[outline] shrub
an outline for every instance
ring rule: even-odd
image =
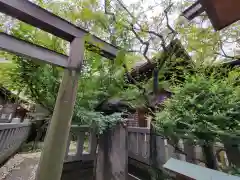
[[[181,85],[172,88],[173,95],[171,99],[167,100],[164,105],[164,109],[155,113],[155,120],[156,118],[155,126],[158,132],[164,133],[165,135],[178,136],[182,136],[185,138],[195,139],[214,140],[218,137],[228,135],[232,136],[240,133],[240,96],[239,73],[238,71],[230,71],[228,77],[224,78],[214,75],[207,76],[202,74],[187,76],[185,82]]]

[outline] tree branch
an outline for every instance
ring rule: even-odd
[[[165,16],[168,29],[169,29],[174,36],[178,33],[171,27],[171,26],[169,22],[169,19],[168,14],[173,5],[173,3],[171,3],[164,11]]]

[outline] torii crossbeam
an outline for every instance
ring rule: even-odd
[[[76,98],[79,76],[82,65],[85,48],[95,52],[107,58],[114,59],[118,53],[118,49],[114,46],[100,39],[86,31],[51,13],[27,0],[0,0],[0,12],[16,18],[24,22],[39,28],[63,39],[71,42],[69,57],[34,44],[13,37],[4,33],[0,33],[0,49],[28,57],[28,58],[59,66],[65,68],[64,73],[58,94],[54,110],[48,131],[45,139],[43,152],[42,153],[38,170],[36,176],[36,180],[60,180],[62,171],[66,148],[70,129],[72,116]]]

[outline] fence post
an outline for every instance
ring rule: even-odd
[[[100,135],[97,161],[96,174],[96,180],[127,180],[128,178],[128,154],[127,133],[127,129],[120,124],[119,124],[114,127],[104,132],[104,134]]]
[[[47,133],[44,143],[44,146],[39,165],[36,175],[36,180],[60,180],[62,172],[65,155],[71,124],[71,121],[75,103],[77,93],[78,81],[84,53],[84,38],[76,38],[72,41],[71,46],[68,67],[68,69],[65,69],[61,84],[59,90],[54,110]]]
[[[150,130],[150,163],[153,168],[157,168],[158,167],[157,156],[157,142],[156,144],[157,139],[154,129],[153,125],[151,123]]]
[[[206,162],[206,166],[211,169],[217,170],[217,163],[216,158],[214,152],[213,143],[207,143],[202,146]]]
[[[240,166],[240,150],[239,143],[237,143],[225,142],[224,145],[229,163],[234,165],[238,167]]]

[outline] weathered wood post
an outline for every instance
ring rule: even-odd
[[[83,38],[75,38],[71,44],[70,54],[68,62],[68,69],[65,69],[64,72],[62,82],[60,86],[54,110],[52,118],[47,133],[44,144],[44,146],[36,176],[36,180],[60,180],[63,166],[66,148],[70,129],[71,125],[71,121],[75,103],[77,91],[79,75],[83,59],[84,51],[84,42]]]
[[[225,139],[224,146],[225,147],[227,156],[229,163],[235,165],[236,167],[240,167],[240,145],[239,145],[240,143],[238,139],[233,138],[231,139]]]
[[[100,135],[97,161],[96,176],[96,180],[127,180],[128,178],[128,154],[127,133],[127,128],[122,126],[120,123],[119,125],[110,129],[103,133],[105,134]]]
[[[214,151],[214,144],[212,143],[207,142],[202,146],[206,162],[206,166],[211,169],[217,170],[217,162]]]

